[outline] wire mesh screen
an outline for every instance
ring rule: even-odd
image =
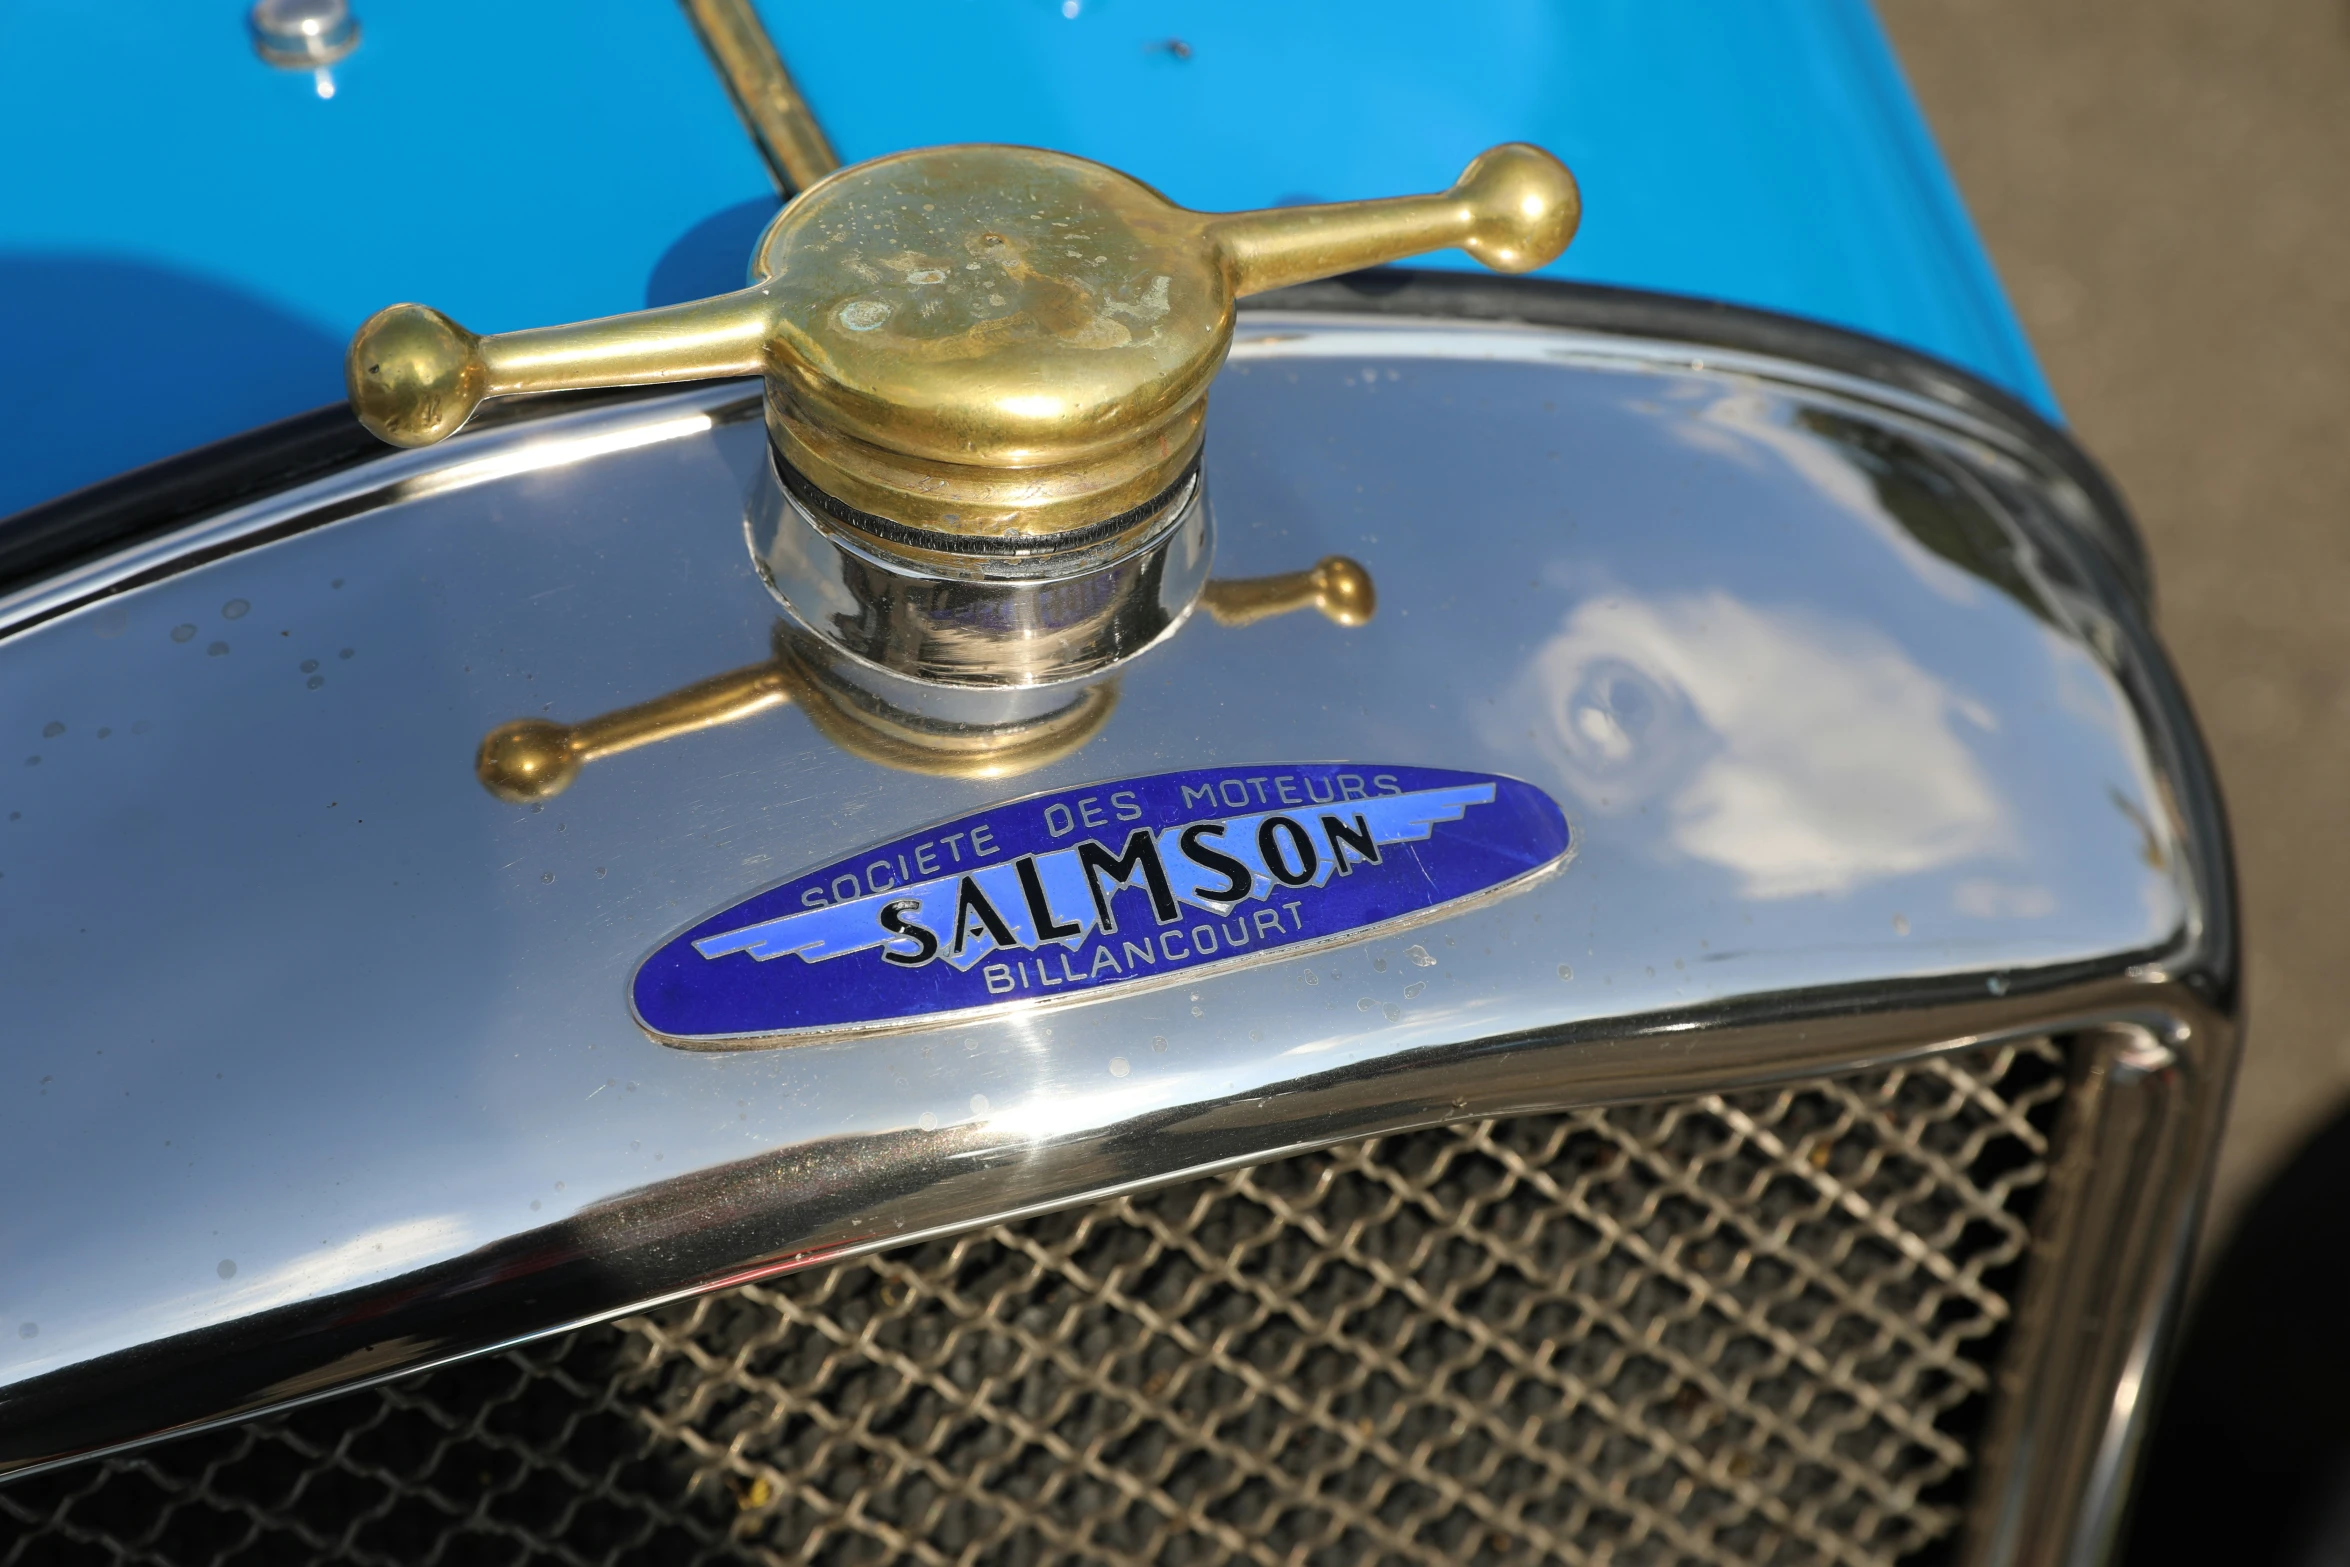
[[[1888,1563],[1950,1536],[2066,1078],[2057,1046],[2034,1041],[1854,1078],[1627,1108],[1476,1123],[1386,1137],[797,1275],[221,1432],[0,1488],[0,1562],[340,1560],[393,1564],[697,1562]]]

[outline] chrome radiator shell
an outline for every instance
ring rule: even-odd
[[[632,1035],[617,977],[669,929],[781,873],[991,796],[858,764],[783,715],[614,762],[538,813],[495,804],[464,773],[480,732],[545,702],[571,717],[726,669],[764,646],[770,605],[739,542],[743,488],[763,457],[755,396],[730,385],[558,413],[360,464],[35,582],[0,604],[11,733],[65,725],[19,788],[52,847],[11,851],[13,1067],[44,1090],[0,1109],[0,1174],[55,1195],[1,1244],[14,1263],[0,1333],[0,1462],[25,1471],[726,1286],[1327,1145],[1428,1126],[1756,1088],[2060,1032],[2075,1040],[2072,1087],[1975,1486],[1967,1549],[1980,1561],[2088,1561],[2110,1534],[2233,1062],[2237,987],[2225,840],[2209,769],[2151,632],[2126,520],[2063,437],[1950,370],[1804,325],[1596,291],[1418,282],[1369,298],[1323,288],[1245,318],[1209,435],[1220,571],[1279,571],[1343,547],[1379,577],[1383,617],[1370,628],[1191,626],[1127,670],[1117,719],[1038,787],[1184,765],[1360,754],[1495,766],[1557,792],[1585,847],[1543,887],[1433,927],[1430,1002],[1407,1003],[1406,940],[943,1034],[696,1061]],[[978,1095],[990,1106],[920,1131],[913,1116]],[[117,764],[149,709],[155,756]]]

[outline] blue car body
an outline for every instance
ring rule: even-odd
[[[112,9],[103,34],[72,0],[22,0],[0,14],[0,121],[11,149],[0,207],[0,515],[341,395],[341,348],[368,313],[394,299],[428,300],[485,332],[604,315],[739,286],[752,237],[776,208],[761,167],[681,15],[647,0],[383,0],[361,8],[362,45],[323,82],[256,59],[236,3],[142,0]],[[1587,206],[1582,233],[1553,275],[1755,305],[1875,334],[1953,361],[2052,413],[2052,401],[1876,20],[1862,0],[1763,7],[1506,0],[1463,10],[1378,0],[1269,7],[1226,0],[924,0],[891,9],[769,5],[768,21],[813,107],[848,162],[925,144],[992,140],[1060,148],[1128,170],[1197,209],[1231,209],[1442,188],[1479,149],[1513,138],[1551,147],[1578,173]]]

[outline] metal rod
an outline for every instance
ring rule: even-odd
[[[788,200],[838,168],[841,163],[785,66],[776,47],[749,0],[679,0],[780,193]]]

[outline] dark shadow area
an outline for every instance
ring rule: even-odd
[[[1897,432],[1823,409],[1800,409],[1793,418],[1797,426],[1837,446],[1854,466],[1867,475],[1883,512],[1923,548],[2001,592],[2043,623],[2055,624],[2056,618],[2019,558],[2019,544],[1950,460]]]
[[[103,256],[0,252],[0,456],[0,516],[155,460],[339,399],[343,393],[340,340],[271,303],[222,284],[146,262]]]
[[[780,198],[768,195],[725,208],[691,227],[665,251],[655,265],[646,286],[645,305],[651,308],[735,291],[746,286],[748,264],[758,236],[781,208]]]
[[[2229,1241],[2191,1318],[2153,1434],[2124,1561],[2128,1567],[2203,1567],[2222,1561],[2252,1567],[2306,1567],[2350,1561],[2350,1337],[2344,1305],[2350,1301],[2350,1111],[2323,1127],[2259,1196]]]

